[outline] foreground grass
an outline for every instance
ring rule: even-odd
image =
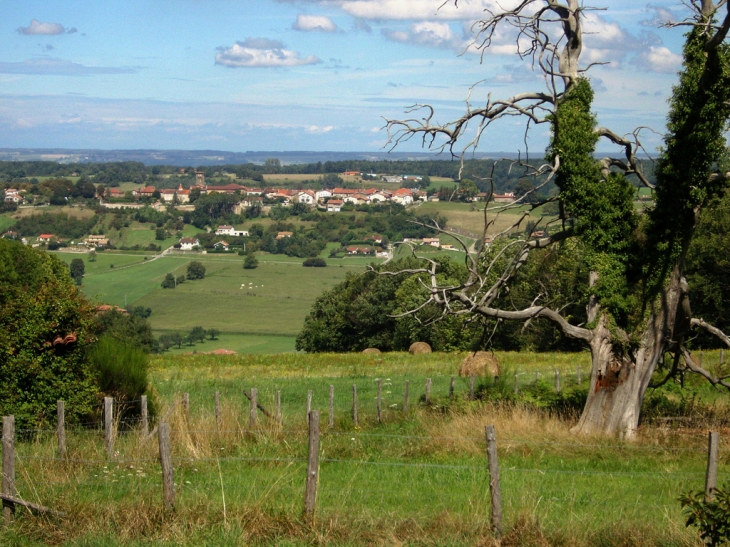
[[[12,526],[0,532],[0,545],[97,545],[498,545],[489,530],[489,499],[483,427],[490,423],[497,427],[506,534],[501,545],[700,545],[692,531],[684,528],[676,497],[681,490],[703,487],[705,430],[641,427],[639,441],[630,444],[603,438],[575,438],[568,432],[576,417],[571,414],[557,415],[520,406],[467,401],[467,382],[457,380],[455,398],[448,399],[448,384],[463,355],[286,355],[220,357],[205,355],[154,358],[151,380],[161,413],[170,410],[177,496],[175,514],[163,513],[156,439],[146,441],[134,427],[118,435],[115,459],[106,459],[100,430],[92,428],[69,433],[69,459],[56,461],[53,432],[31,432],[18,448],[17,485],[22,496],[70,513],[68,520],[50,520],[21,513]],[[301,517],[307,446],[305,409],[308,390],[313,391],[313,408],[323,410],[317,514],[312,523]],[[525,378],[557,368],[566,376],[588,363],[587,354],[498,354],[505,370],[523,370]],[[257,386],[261,403],[272,410],[275,390],[282,390],[282,426],[260,415],[256,426],[249,425],[249,406],[241,390]],[[383,380],[383,424],[375,418],[376,379]],[[355,427],[350,416],[352,384],[357,384],[360,423]],[[730,466],[727,441],[723,438],[719,480],[727,479]],[[334,428],[327,427],[329,385],[335,385]],[[421,402],[426,378],[432,378],[432,406]],[[410,413],[402,413],[404,380],[410,382]],[[222,413],[219,426],[214,415],[213,394],[221,393]],[[189,416],[184,413],[179,398],[186,391],[190,398]]]

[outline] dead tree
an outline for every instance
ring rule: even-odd
[[[494,12],[475,24],[477,47],[487,49],[501,26],[516,30],[517,55],[528,59],[545,76],[546,90],[521,93],[505,99],[489,98],[483,106],[473,107],[470,93],[463,116],[446,124],[434,123],[434,108],[416,104],[407,111],[415,117],[387,121],[390,147],[416,137],[425,147],[462,157],[476,148],[492,123],[507,116],[524,117],[527,130],[535,124],[550,124],[552,139],[544,165],[520,165],[555,182],[559,189],[561,230],[544,237],[512,240],[496,247],[487,245],[487,230],[496,215],[508,208],[523,205],[522,199],[511,205],[484,207],[484,231],[474,253],[467,252],[468,277],[461,283],[444,287],[437,279],[438,263],[425,259],[427,266],[408,272],[420,275],[428,296],[422,305],[403,314],[416,314],[425,307],[436,303],[445,314],[470,314],[498,321],[550,320],[565,335],[585,343],[592,355],[591,390],[575,432],[585,434],[599,433],[631,438],[636,434],[642,400],[666,354],[672,357],[665,381],[682,371],[700,374],[717,386],[730,387],[725,378],[716,378],[692,359],[684,343],[691,328],[705,328],[730,347],[730,337],[691,315],[687,284],[684,278],[684,260],[698,216],[710,199],[725,189],[727,175],[711,172],[724,146],[723,132],[730,114],[730,78],[725,67],[730,59],[724,42],[730,23],[730,6],[726,1],[694,0],[684,3],[691,12],[683,24],[691,29],[685,48],[685,66],[671,104],[664,152],[656,163],[656,189],[643,174],[638,156],[644,151],[640,140],[641,128],[625,137],[596,124],[589,107],[592,96],[582,63],[584,7],[579,0],[522,0],[514,9]],[[500,299],[535,250],[563,244],[572,237],[584,241],[591,271],[588,303],[584,320],[577,325],[543,302],[543,295],[536,293],[532,305],[519,309],[510,308]],[[629,173],[654,192],[656,203],[641,223],[625,197]],[[594,144],[603,138],[620,147],[621,155],[595,160]],[[716,23],[722,7],[729,9],[721,24]]]

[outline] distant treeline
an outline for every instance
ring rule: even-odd
[[[454,180],[473,179],[481,191],[493,190],[500,192],[512,190],[520,179],[528,178],[536,187],[544,178],[535,178],[528,169],[511,160],[474,159],[465,161],[463,165],[458,160],[384,161],[347,160],[285,165],[275,158],[270,158],[263,165],[247,164],[234,164],[215,166],[182,168],[185,173],[184,178],[165,179],[164,175],[181,174],[181,168],[176,166],[146,166],[140,162],[83,163],[64,164],[48,161],[0,161],[0,183],[8,184],[32,181],[35,177],[65,177],[78,176],[91,179],[96,185],[117,186],[123,182],[146,183],[155,185],[161,188],[182,183],[185,187],[194,183],[193,170],[203,171],[208,178],[220,177],[226,174],[235,174],[237,178],[253,180],[265,185],[265,175],[276,174],[300,174],[313,175],[313,180],[326,174],[354,171],[382,175],[412,175],[450,178]],[[643,161],[643,168],[649,179],[653,181],[653,161]]]

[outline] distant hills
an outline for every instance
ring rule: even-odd
[[[0,161],[55,161],[61,163],[96,163],[130,161],[140,162],[146,165],[170,165],[186,167],[209,166],[246,163],[263,164],[267,158],[278,158],[282,164],[301,164],[331,161],[356,160],[376,161],[380,160],[403,161],[436,160],[453,160],[448,154],[437,155],[425,152],[334,152],[294,151],[258,151],[236,152],[213,150],[154,150],[148,149],[124,150],[69,149],[57,148],[0,148]],[[497,158],[514,158],[518,156],[514,153],[493,152],[469,154],[469,159]]]

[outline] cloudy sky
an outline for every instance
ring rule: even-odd
[[[28,0],[4,3],[0,31],[0,147],[121,148],[352,151],[379,150],[386,142],[382,117],[398,117],[413,103],[432,103],[437,121],[447,121],[462,114],[469,87],[481,81],[472,94],[472,104],[526,90],[543,89],[544,83],[528,64],[514,55],[514,39],[505,31],[481,57],[469,46],[474,37],[471,27],[496,0],[459,0],[457,8],[440,0],[94,0]],[[587,12],[585,62],[604,61],[589,72],[597,93],[595,107],[600,123],[622,134],[642,124],[662,133],[668,97],[680,63],[681,31],[659,28],[658,21],[686,16],[679,0],[655,0],[649,5],[632,0],[603,0],[608,10]],[[500,122],[483,138],[480,150],[514,152],[524,148],[524,123],[512,118]],[[528,142],[532,150],[545,147],[545,131],[533,131]],[[653,132],[644,131],[644,141],[652,150],[661,141]],[[406,152],[420,147],[413,141],[398,149]]]

